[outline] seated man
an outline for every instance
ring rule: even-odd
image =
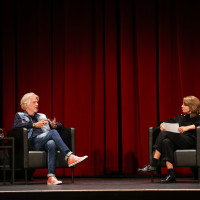
[[[62,181],[58,181],[55,175],[57,150],[59,150],[64,157],[69,167],[71,167],[83,161],[89,157],[87,156],[80,157],[73,155],[73,154],[66,145],[61,138],[57,130],[55,130],[62,127],[61,123],[56,122],[56,119],[52,120],[48,119],[45,114],[37,113],[38,109],[38,105],[39,98],[36,94],[32,93],[27,93],[22,97],[21,102],[21,106],[24,112],[20,112],[16,113],[13,124],[13,128],[27,128],[28,132],[29,148],[36,151],[41,151],[45,150],[48,154],[48,160],[47,158],[48,166],[48,173],[47,178],[48,176],[47,185],[55,185],[62,184]]]

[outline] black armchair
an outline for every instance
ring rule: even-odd
[[[196,149],[177,150],[174,153],[174,167],[190,167],[197,170],[198,177],[198,181],[200,181],[200,126],[198,126],[196,130],[197,140],[197,142]],[[149,160],[151,163],[154,153],[153,146],[155,143],[156,138],[158,135],[160,131],[161,130],[157,127],[150,127],[149,130]],[[166,163],[162,162],[160,163],[160,167],[164,167]],[[152,183],[153,181],[153,176],[152,178]]]
[[[8,130],[7,132],[7,136],[10,137],[14,137],[15,139],[15,170],[19,170],[23,169],[25,172],[25,179],[26,183],[28,182],[27,173],[28,170],[31,169],[43,168],[47,168],[47,155],[45,151],[29,151],[28,144],[28,133],[26,128],[18,128],[16,129]],[[73,153],[75,154],[75,129],[73,128],[64,128],[58,131],[61,137],[66,144]],[[56,167],[59,168],[64,168],[68,167],[66,162],[60,152],[58,150],[57,155]],[[72,184],[74,181],[74,175],[73,171],[74,167],[71,168],[72,176]]]

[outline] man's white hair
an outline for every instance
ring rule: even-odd
[[[26,110],[25,104],[30,104],[30,97],[36,97],[36,98],[39,102],[39,96],[32,92],[25,94],[22,98],[20,104],[22,109],[25,110]]]

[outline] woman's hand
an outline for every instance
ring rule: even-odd
[[[180,133],[186,132],[188,130],[187,126],[181,126],[183,127],[179,127],[178,130]]]
[[[165,131],[164,124],[165,123],[161,123],[160,125],[160,129],[161,131]]]
[[[195,129],[195,125],[190,125],[188,126],[182,126],[178,128],[179,132],[182,133],[188,131],[192,129]]]

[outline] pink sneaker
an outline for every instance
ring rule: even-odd
[[[52,176],[50,176],[47,181],[47,184],[50,185],[58,185],[62,184],[62,181],[58,181],[56,177]]]
[[[71,167],[87,159],[89,157],[87,156],[80,157],[73,155],[71,155],[69,160],[68,158],[68,167]]]

